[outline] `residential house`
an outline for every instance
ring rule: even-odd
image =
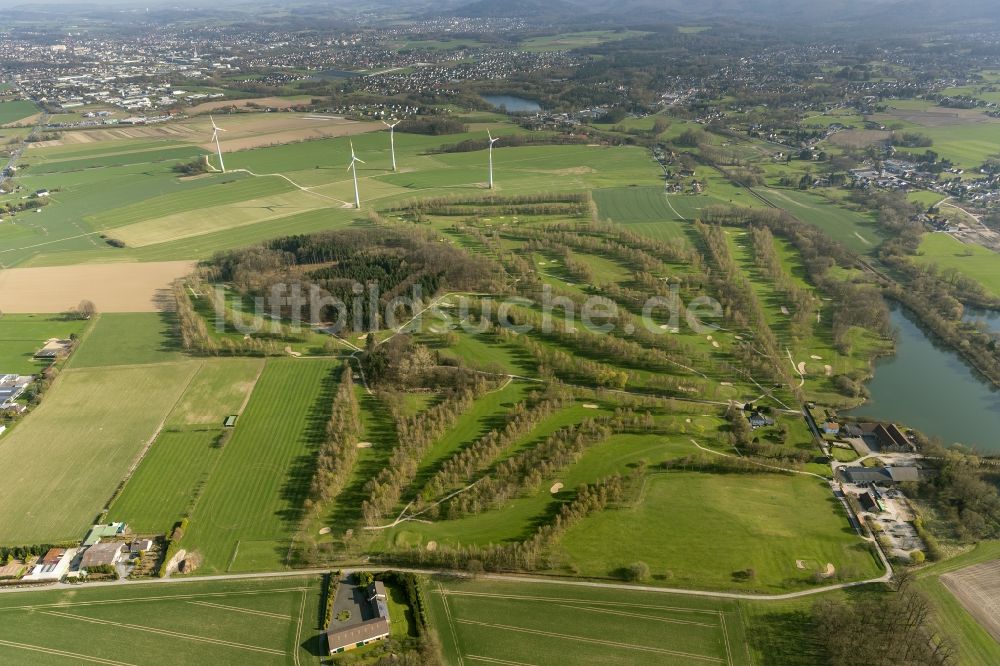
[[[835,436],[839,435],[841,428],[839,423],[833,422],[827,422],[823,424],[822,429],[824,435]]]

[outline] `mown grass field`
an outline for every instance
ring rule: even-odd
[[[324,433],[338,362],[332,360],[274,359],[269,361],[232,436],[222,450],[217,469],[207,481],[190,520],[190,528],[181,545],[189,550],[198,550],[204,557],[203,572],[282,569],[291,536],[297,528],[301,508],[312,472],[312,457]]]
[[[962,243],[948,234],[938,233],[926,233],[922,238],[918,255],[913,259],[919,264],[935,264],[942,269],[955,271],[981,284],[993,296],[1000,297],[1000,255],[979,245]]]
[[[190,362],[141,366],[65,370],[49,390],[42,404],[22,423],[0,440],[0,457],[4,470],[4,481],[0,486],[0,504],[3,508],[0,523],[0,542],[8,544],[45,542],[81,538],[127,471],[179,398],[196,371],[197,365]]]
[[[12,373],[19,374],[33,374],[41,372],[50,363],[34,360],[33,356],[49,338],[67,339],[72,335],[80,335],[86,328],[87,322],[68,318],[58,315],[46,315],[2,314],[0,318],[0,375]]]
[[[447,663],[528,663],[540,666],[563,664],[717,664],[740,665],[750,663],[740,614],[734,602],[683,597],[636,591],[606,590],[557,585],[482,581],[455,581],[431,580],[426,587],[433,625]]]
[[[8,664],[124,663],[173,664],[270,664],[315,663],[321,648],[320,633],[321,578],[313,576],[274,579],[86,588],[1,595],[0,604],[0,662]]]
[[[877,577],[881,572],[867,546],[857,538],[826,483],[813,478],[775,475],[727,475],[677,472],[650,477],[637,505],[593,515],[570,529],[560,543],[562,556],[584,576],[618,577],[621,569],[636,561],[645,561],[662,585],[723,590],[753,590],[770,593],[808,586],[813,575],[831,563],[848,580]],[[749,579],[738,573],[749,569],[755,572]],[[797,559],[806,562],[806,569],[797,568]]]

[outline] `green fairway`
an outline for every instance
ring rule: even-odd
[[[24,100],[9,100],[5,101],[0,101],[0,125],[14,123],[39,113],[38,107],[32,102]]]
[[[0,440],[0,458],[3,470],[0,474],[0,503],[4,508],[4,519],[0,524],[0,542],[7,544],[31,543],[80,538],[110,497],[133,461],[152,437],[179,397],[197,369],[194,363],[174,363],[134,367],[65,370],[50,389],[43,402],[25,421]]]
[[[724,475],[678,472],[651,477],[640,502],[632,507],[602,512],[571,528],[561,542],[561,554],[585,576],[617,577],[621,569],[637,559],[648,563],[654,575],[666,576],[664,585],[713,589],[779,592],[807,586],[816,573],[832,563],[840,577],[850,580],[877,577],[881,572],[867,545],[854,534],[827,484],[809,477],[770,475]],[[741,574],[750,568],[755,572],[751,577]],[[805,568],[799,568],[796,561],[805,562]]]
[[[433,580],[425,586],[433,628],[442,647],[446,663],[528,663],[540,666],[567,664],[619,665],[712,663],[738,665],[749,664],[742,620],[736,602],[685,597],[635,591],[594,589],[560,585],[489,581]]]
[[[923,264],[935,264],[942,269],[955,271],[981,284],[988,293],[1000,299],[1000,255],[984,247],[970,243],[964,243],[947,234],[941,233],[925,233],[914,261]]]
[[[206,483],[191,518],[191,526],[182,543],[183,547],[203,553],[205,572],[263,570],[283,567],[290,537],[298,526],[302,504],[311,475],[312,456],[323,437],[338,361],[275,359],[269,361],[231,438],[222,450],[217,470]]]
[[[321,579],[315,575],[285,578],[216,582],[187,582],[169,585],[151,584],[6,594],[0,600],[0,662],[8,664],[124,663],[219,664],[272,664],[313,663],[321,648],[320,627]]]
[[[81,335],[88,323],[77,319],[70,319],[57,315],[2,314],[0,318],[0,374],[35,374],[41,372],[50,363],[34,360],[33,355],[51,338],[67,339],[72,335]]]
[[[179,343],[174,338],[173,324],[170,313],[105,313],[98,316],[93,328],[70,361],[70,367],[80,368],[157,363],[176,361],[181,358]]]

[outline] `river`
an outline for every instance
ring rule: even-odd
[[[938,437],[947,444],[963,443],[985,453],[1000,454],[1000,393],[966,364],[956,352],[934,344],[906,311],[897,307],[892,310],[892,322],[899,332],[895,355],[877,360],[874,377],[868,385],[872,397],[867,403],[844,414],[892,421],[915,428],[932,437]]]
[[[965,308],[964,322],[984,323],[988,330],[994,333],[1000,334],[1000,311],[990,310],[982,310],[971,308]]]
[[[513,113],[528,112],[530,113],[542,111],[542,106],[536,101],[519,97],[507,95],[484,95],[483,99],[492,105],[498,108],[502,106],[509,112]]]

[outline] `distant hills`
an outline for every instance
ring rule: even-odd
[[[576,22],[587,19],[632,24],[648,21],[652,24],[717,20],[736,20],[762,24],[843,27],[854,26],[869,30],[882,30],[896,28],[918,29],[922,27],[940,29],[945,26],[982,22],[981,29],[990,29],[1000,22],[1000,4],[993,0],[954,0],[948,3],[937,0],[827,0],[815,3],[798,0],[697,0],[619,0],[615,2],[604,0],[476,0],[443,10],[440,14],[466,18],[520,18],[561,22]]]

